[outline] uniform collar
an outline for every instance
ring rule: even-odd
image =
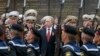
[[[67,45],[76,45],[76,41],[71,41],[67,43],[62,47],[65,47]]]
[[[12,39],[21,39],[21,37],[20,36],[16,36]]]
[[[76,44],[76,41],[71,41],[66,44]]]
[[[40,49],[39,48],[39,46],[38,42],[33,42],[27,46],[34,48],[36,50]]]
[[[92,42],[88,42],[82,46],[83,48],[84,46],[85,50],[90,51],[98,51],[98,50],[97,46],[93,43]]]
[[[94,44],[92,42],[88,42],[83,45],[92,44]]]

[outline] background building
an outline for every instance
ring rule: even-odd
[[[50,14],[51,15],[55,16],[59,16],[60,6],[60,0],[27,0],[27,4],[25,10],[30,9],[32,8],[37,10],[39,14],[38,13],[38,17],[39,19],[46,15]],[[68,15],[74,15],[78,16],[79,6],[80,8],[80,1],[82,0],[66,0],[65,2],[63,11],[62,16],[64,18]],[[84,4],[83,10],[83,14],[87,14],[85,13],[91,14],[95,13],[95,8],[96,10],[97,6],[99,0],[83,0],[85,1]],[[23,10],[22,11],[23,7],[23,0],[11,0],[10,6],[8,11],[14,10],[18,10],[21,14]],[[5,7],[6,9],[7,0],[0,0],[0,14],[4,13],[6,11]],[[98,12],[98,15],[100,15],[100,12]]]

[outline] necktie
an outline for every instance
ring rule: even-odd
[[[50,29],[48,29],[47,35],[47,39],[49,43],[50,35]]]

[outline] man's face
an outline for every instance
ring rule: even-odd
[[[34,33],[33,35],[31,31],[27,31],[29,32],[27,33],[25,38],[27,41],[28,42],[29,42],[34,39]]]
[[[51,27],[52,25],[53,24],[51,19],[49,19],[45,21],[46,28],[47,27]]]
[[[10,17],[9,15],[10,23],[12,24],[16,24],[17,22],[18,16],[11,15]]]
[[[67,34],[66,36],[67,33],[65,33],[64,28],[62,25],[62,32],[61,36],[62,38],[62,42],[65,42],[67,38]]]
[[[86,43],[87,43],[88,39],[86,34],[82,32],[81,37],[81,41],[82,39],[83,44]]]
[[[34,20],[28,20],[27,19],[26,24],[29,29],[33,27],[34,27],[34,22],[35,24]]]
[[[97,44],[97,45],[100,44],[100,35],[95,34],[95,36],[93,40],[93,42]]]
[[[12,29],[10,29],[10,33],[9,34],[11,39],[13,39],[15,34],[14,30]]]
[[[92,21],[88,20],[89,21],[83,21],[83,25],[84,27],[88,27],[88,28],[92,27]]]
[[[65,34],[63,30],[62,32],[62,36],[61,34],[62,38],[62,42],[64,42],[65,36]]]

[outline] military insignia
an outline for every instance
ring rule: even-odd
[[[8,49],[9,52],[11,50],[9,46]]]
[[[82,51],[80,56],[84,56],[84,53]]]
[[[52,32],[52,36],[54,36],[54,32]]]
[[[66,55],[64,56],[71,56],[71,52],[66,52]]]
[[[32,51],[31,47],[30,49],[29,47],[27,50],[28,53]]]

